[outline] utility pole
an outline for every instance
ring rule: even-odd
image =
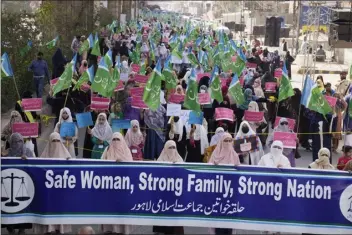
[[[295,52],[297,56],[299,49],[299,43],[300,27],[300,20],[302,8],[302,5],[301,0],[297,0],[298,4],[297,8],[298,14],[296,11],[296,37]]]

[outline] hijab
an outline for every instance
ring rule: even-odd
[[[166,55],[167,53],[167,49],[164,43],[163,42],[160,46],[160,55]]]
[[[148,43],[143,42],[141,49],[141,52],[145,53],[149,52],[149,48],[147,44]]]
[[[274,141],[272,145],[269,153],[263,156],[260,160],[259,165],[270,167],[277,167],[280,165],[283,167],[291,167],[288,158],[285,156],[283,154],[284,147],[282,142],[280,141]]]
[[[10,117],[11,115],[9,123],[6,124],[3,130],[2,135],[3,136],[4,136],[8,141],[12,133],[12,127],[13,123],[19,123],[23,122],[21,114],[17,111],[12,111]]]
[[[126,142],[121,133],[117,132],[114,132],[112,136],[112,140],[111,140],[109,145],[104,151],[102,155],[101,159],[110,160],[115,160],[121,162],[129,161],[133,161],[132,155],[130,150],[128,147]],[[114,141],[115,138],[119,139],[119,141]]]
[[[245,102],[238,107],[243,110],[247,110],[248,108],[249,103],[252,101],[253,93],[251,89],[250,88],[246,88],[244,94]]]
[[[165,140],[165,136],[163,131],[164,125],[164,116],[166,112],[165,108],[161,105],[160,105],[156,111],[153,111],[149,109],[144,112],[144,120],[147,127],[154,130],[162,141],[164,142]]]
[[[176,88],[175,94],[180,95],[185,95],[182,85],[177,85]],[[179,93],[178,90],[181,90]]]
[[[330,161],[330,153],[329,149],[325,148],[321,148],[318,153],[318,159],[317,159],[312,163],[309,166],[313,169],[324,169],[333,170],[335,169],[334,166],[331,165],[329,159]]]
[[[92,130],[92,135],[99,139],[99,140],[106,141],[110,142],[112,137],[112,130],[108,122],[107,117],[105,113],[100,113],[97,118],[94,128]],[[99,124],[99,118],[103,116],[105,119],[104,124]]]
[[[222,136],[225,134],[224,128],[220,127],[218,127],[215,132],[215,134],[216,135],[212,136],[210,144],[210,146],[213,146],[218,144],[219,140],[221,140]]]
[[[18,133],[13,133],[10,137],[9,143],[10,145],[9,152],[8,156],[13,157],[22,157],[23,155],[27,157],[28,158],[32,158],[33,156],[32,152],[30,149],[26,148],[24,144],[24,140],[22,135]]]
[[[224,133],[222,137],[220,142],[217,145],[210,158],[209,163],[218,164],[223,164],[240,165],[240,161],[238,156],[233,147],[233,142],[232,137],[229,133]],[[230,138],[232,141],[230,142],[224,142],[224,140]]]
[[[63,158],[68,159],[66,158],[71,158],[71,156],[67,149],[61,141],[60,133],[54,132],[49,136],[49,141],[41,155],[40,158]],[[54,140],[60,140],[56,142],[51,142]]]
[[[71,112],[69,108],[65,107],[66,108],[62,108],[60,111],[59,121],[58,123],[62,124],[64,122],[73,122],[72,116]],[[68,117],[65,121],[62,116],[65,111],[68,115]]]
[[[182,120],[179,118],[177,122],[175,120],[172,125],[173,125],[173,128],[174,134],[179,135],[179,137],[177,141],[180,142],[182,140],[183,134],[184,125]],[[170,117],[168,124],[171,124],[171,120],[175,118],[174,117]]]
[[[256,133],[251,127],[248,121],[242,121],[241,123],[238,131],[235,138],[239,138],[248,137],[252,135],[256,135]],[[246,125],[248,128],[248,132],[246,133],[245,134],[243,130],[246,129]]]
[[[136,146],[140,145],[143,141],[144,140],[142,132],[140,130],[140,126],[138,121],[136,120],[132,120],[131,123],[131,128],[129,128],[125,136],[125,140],[128,147],[135,146]],[[137,132],[134,132],[133,129],[134,126],[137,126],[138,128]]]
[[[168,140],[165,144],[163,149],[157,161],[162,162],[183,162],[183,160],[181,156],[179,154],[176,147],[176,143],[172,140]],[[171,147],[173,147],[172,149],[168,149]]]
[[[287,123],[287,125],[283,125],[283,123],[286,123],[284,122],[288,123],[288,122],[287,118],[281,118],[279,121],[279,122],[278,126],[274,128],[274,131],[285,132],[291,132],[290,128],[289,130],[289,126]]]

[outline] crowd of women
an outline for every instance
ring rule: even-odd
[[[204,116],[202,124],[185,124],[183,117],[166,117],[166,106],[172,93],[184,95],[190,75],[192,66],[187,55],[190,45],[185,43],[183,58],[179,59],[172,55],[172,63],[179,82],[175,89],[167,90],[163,82],[161,89],[160,105],[157,110],[132,108],[131,99],[131,89],[141,85],[133,80],[134,74],[129,67],[131,63],[128,51],[133,51],[136,46],[136,30],[126,27],[125,31],[111,35],[105,28],[101,33],[100,45],[102,53],[113,50],[113,58],[120,54],[122,61],[122,69],[126,69],[128,76],[124,83],[124,89],[115,93],[110,102],[110,110],[92,110],[90,104],[92,91],[64,90],[53,96],[49,95],[47,101],[56,116],[56,123],[43,152],[38,152],[36,138],[25,139],[18,133],[12,133],[12,123],[29,122],[38,115],[34,112],[25,112],[19,103],[11,114],[11,119],[2,131],[2,139],[6,144],[2,151],[2,156],[20,157],[24,159],[33,157],[46,158],[62,158],[69,159],[78,157],[78,149],[83,149],[83,158],[121,161],[134,161],[153,160],[173,163],[178,162],[190,162],[199,163],[206,162],[210,164],[253,165],[269,167],[296,167],[295,159],[300,157],[298,149],[299,145],[312,152],[313,161],[308,167],[316,169],[336,169],[331,163],[331,153],[338,150],[342,127],[347,132],[351,130],[349,104],[352,93],[352,87],[346,86],[346,74],[341,72],[341,80],[336,89],[332,89],[330,84],[324,84],[323,78],[319,76],[316,81],[323,94],[338,98],[333,114],[325,116],[306,108],[299,103],[302,95],[300,89],[294,89],[294,96],[278,103],[268,97],[277,97],[279,91],[265,90],[265,82],[279,83],[279,79],[274,77],[274,71],[285,63],[289,69],[293,59],[288,53],[286,60],[281,61],[278,52],[270,53],[267,49],[243,47],[248,61],[257,65],[256,69],[247,69],[251,76],[243,82],[244,104],[237,105],[228,93],[233,73],[220,72],[220,77],[228,81],[221,87],[223,102],[214,101],[208,105],[201,105]],[[157,48],[151,49],[147,42],[142,42],[140,58],[146,63],[146,75],[152,72],[158,59],[164,60],[171,54],[169,40],[176,31],[166,22],[160,22],[155,19],[141,20],[144,26],[142,32],[145,37],[155,25],[161,26],[162,37]],[[74,122],[75,114],[90,111],[96,125],[87,127],[83,146],[78,146],[77,141],[79,137],[77,127],[74,136],[60,137],[60,126],[67,122]],[[352,171],[352,136],[346,135],[343,151],[344,155],[339,159],[337,169]],[[274,141],[272,132],[298,132],[297,149],[284,148],[282,141]],[[257,147],[251,151],[236,153],[233,140],[256,135]],[[90,65],[96,66],[99,58],[88,52],[82,55],[75,72],[78,78]],[[34,225],[35,233],[70,233],[71,225]],[[215,120],[214,114],[217,107],[230,108],[235,116],[234,121]],[[66,59],[58,48],[53,58],[53,78],[60,76],[63,70],[58,69]],[[102,232],[129,234],[130,225],[103,225]],[[243,119],[245,110],[254,111],[262,111],[265,115],[260,122],[249,122]],[[113,119],[130,120],[130,129],[113,132],[112,126]],[[183,227],[164,227],[154,226],[154,233],[183,234]],[[209,76],[203,76],[198,83],[198,93],[211,93]],[[13,233],[15,228],[19,228],[21,232],[30,225],[8,226],[9,232]],[[232,230],[218,228],[213,231],[217,234],[231,234]],[[212,35],[216,41],[216,32],[204,30],[204,34]],[[289,119],[297,120],[294,128],[289,128]],[[31,92],[25,92],[21,98],[32,98]],[[155,61],[150,58],[151,50],[155,50]],[[198,74],[203,72],[202,66],[195,67]],[[323,135],[319,134],[319,122],[323,127]],[[275,117],[280,117],[279,123],[275,126]]]

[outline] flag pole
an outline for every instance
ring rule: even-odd
[[[20,101],[21,99],[21,97],[18,89],[17,84],[15,80],[15,76],[13,74],[13,79],[16,91],[19,98]]]
[[[64,107],[66,107],[66,106],[68,95],[70,91],[71,86],[70,86],[67,91],[66,98],[65,97]]]

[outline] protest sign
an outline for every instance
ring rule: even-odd
[[[275,69],[274,73],[274,77],[277,78],[281,78],[282,76],[282,69],[280,68],[276,68],[278,69]]]
[[[147,83],[147,82],[149,78],[148,76],[139,74],[135,74],[134,77],[134,79],[133,80],[138,83]]]
[[[185,96],[186,95],[171,94],[169,98],[169,102],[171,103],[175,103],[178,104],[182,102],[184,102]]]
[[[97,97],[96,95],[96,97],[92,96],[91,99],[91,103],[110,103],[110,98],[101,97]]]
[[[265,85],[265,91],[268,91],[275,92],[276,90],[277,83],[275,82],[266,82]]]
[[[55,78],[55,79],[50,80],[50,85],[53,86],[58,82],[59,78]]]
[[[138,109],[149,109],[147,105],[144,102],[142,98],[142,96],[134,96],[133,98],[132,96],[131,105],[132,107]]]
[[[263,120],[264,114],[265,113],[261,111],[259,112],[245,110],[244,119],[245,120],[251,122],[262,122]]]
[[[234,116],[233,110],[226,108],[216,108],[215,111],[215,119],[216,121],[220,120],[224,120],[233,121],[233,114]]]
[[[60,125],[60,135],[62,138],[67,137],[71,137],[75,136],[76,130],[76,126],[74,122],[62,122]]]
[[[144,90],[144,88],[142,87],[134,87],[130,89],[131,97],[136,96],[143,96]]]
[[[200,79],[204,77],[209,77],[210,79],[211,75],[210,73],[198,73],[197,76],[197,81],[199,84]]]
[[[93,125],[93,122],[91,112],[87,112],[83,113],[77,113],[76,116],[77,124],[79,128],[81,128],[91,126]]]
[[[132,71],[138,73],[139,73],[141,68],[140,65],[136,64],[132,64],[131,67]]]
[[[93,110],[103,111],[104,110],[109,110],[109,103],[91,103],[90,108]]]
[[[198,93],[198,98],[199,104],[203,105],[207,104],[211,104],[210,94],[208,93]]]
[[[254,136],[251,136],[240,138],[235,139],[234,144],[235,151],[239,154],[247,152],[252,152],[258,150],[258,140],[256,135],[252,135]]]
[[[21,104],[24,111],[41,111],[42,107],[42,99],[40,98],[29,98],[27,99],[22,99],[22,100]]]
[[[118,119],[112,119],[111,122],[112,131],[114,132],[118,132],[122,129],[129,129],[131,126],[131,122],[130,120]]]
[[[24,138],[29,137],[38,137],[39,127],[39,123],[35,122],[36,123],[28,123],[22,122],[24,123],[13,123],[12,126],[12,133],[17,133],[21,134]]]
[[[284,146],[284,148],[296,149],[296,143],[297,145],[296,139],[297,141],[297,135],[296,133],[288,132],[282,132],[274,131],[273,135],[273,139],[274,141],[277,140],[282,142]]]
[[[332,108],[335,107],[337,100],[338,99],[332,96],[329,96],[325,95],[325,97],[327,101]]]
[[[258,64],[254,63],[247,62],[246,65],[247,68],[255,68],[258,66],[256,65]]]
[[[124,85],[122,81],[120,79],[119,82],[114,90],[115,92],[119,91],[124,90]]]
[[[203,121],[203,112],[198,112],[192,111],[189,113],[189,117],[188,124],[198,124],[202,125]]]
[[[287,120],[288,124],[290,130],[294,130],[295,124],[296,121],[294,119],[286,118],[285,119]],[[277,116],[275,120],[274,127],[274,128],[278,126],[279,124],[280,119],[284,117],[281,117]]]
[[[178,116],[176,117],[180,116],[181,112],[181,105],[179,104],[167,104],[167,116]]]

